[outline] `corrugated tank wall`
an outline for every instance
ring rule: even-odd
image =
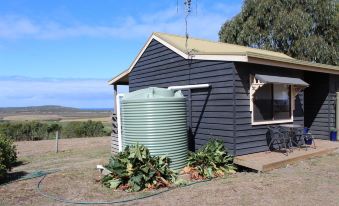
[[[180,91],[175,91],[159,88],[151,88],[143,89],[130,93],[124,96],[121,106],[122,128],[122,133],[123,147],[139,143],[146,146],[152,155],[158,156],[165,155],[171,159],[170,167],[177,170],[183,168],[187,163],[188,143],[187,145],[186,110],[186,103],[185,99]]]

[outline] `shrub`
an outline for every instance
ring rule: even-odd
[[[103,123],[99,121],[92,121],[90,120],[85,122],[72,122],[62,123],[64,124],[63,128],[59,123],[52,123],[35,121],[15,122],[6,122],[0,123],[0,134],[2,134],[6,137],[14,141],[36,140],[49,139],[53,138],[56,131],[61,130],[62,134],[62,138],[88,137],[104,136],[108,133],[105,129]]]
[[[189,151],[188,163],[188,167],[184,168],[184,173],[190,173],[192,178],[195,179],[210,178],[214,177],[223,176],[229,173],[235,173],[235,168],[233,165],[233,160],[232,156],[228,155],[222,141],[213,139],[212,139],[205,145],[201,149],[194,153]]]
[[[36,121],[29,121],[25,122],[12,122],[0,123],[0,134],[1,134],[10,139],[14,141],[34,140],[49,139],[49,137],[51,133],[56,131],[56,130],[60,129],[60,125],[53,123],[52,124]]]
[[[89,137],[102,136],[106,134],[105,130],[104,129],[104,125],[99,121],[95,121],[89,120],[85,122],[70,122],[64,126],[64,128],[62,131],[63,135],[62,136],[66,138],[75,137]]]
[[[7,171],[11,170],[12,166],[16,161],[17,156],[16,155],[16,149],[12,142],[12,141],[7,138],[3,137],[0,133],[0,180],[4,178],[6,175]]]
[[[112,156],[106,168],[111,171],[111,174],[104,176],[102,180],[103,185],[109,188],[116,189],[118,188],[129,191],[138,191],[142,190],[146,188],[151,189],[167,186],[174,182],[175,178],[175,173],[169,168],[169,164],[170,160],[164,156],[151,156],[148,149],[145,146],[136,144],[137,145],[127,146],[123,152],[121,152],[114,156]]]

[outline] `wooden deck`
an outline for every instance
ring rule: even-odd
[[[330,153],[339,148],[339,142],[333,142],[325,140],[315,140],[316,148],[315,150],[313,147],[306,149],[308,150],[302,149],[294,148],[292,152],[287,156],[282,153],[276,152],[262,152],[245,155],[235,157],[234,162],[235,164],[256,170],[262,172],[263,172],[283,167],[312,157],[319,156]]]

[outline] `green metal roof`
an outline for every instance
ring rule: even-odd
[[[194,55],[246,55],[249,53],[257,54],[258,55],[271,56],[279,58],[294,59],[286,54],[266,50],[247,47],[238,45],[219,42],[215,42],[196,38],[188,38],[188,46],[187,51],[185,47],[186,38],[182,36],[175,35],[156,32],[155,31],[154,35],[162,39],[175,47],[185,53],[189,52]]]

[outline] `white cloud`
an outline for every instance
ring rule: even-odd
[[[39,30],[40,28],[28,19],[27,18],[10,16],[6,16],[4,17],[0,17],[0,37],[7,38],[16,38],[21,37],[27,35],[32,35],[36,34]]]
[[[107,80],[101,79],[64,79],[42,78],[12,77],[0,77],[0,107],[26,106],[45,105],[59,105],[86,108],[113,108],[113,91],[111,86],[107,85]],[[120,92],[127,92],[126,87]]]
[[[91,25],[84,23],[77,23],[66,26],[54,21],[41,22],[30,19],[26,17],[18,16],[0,16],[0,38],[6,39],[17,38],[57,39],[61,38],[78,37],[82,36],[89,37],[102,37],[127,38],[144,37],[155,31],[166,32],[178,34],[184,34],[185,28],[184,15],[181,7],[178,13],[176,6],[165,10],[152,13],[124,17],[124,20],[118,25]],[[192,13],[189,19],[189,31],[192,36],[207,38],[212,39],[217,39],[217,35],[221,25],[227,19],[234,15],[240,7],[240,4],[224,4],[218,3],[213,5],[206,5],[200,4],[198,12],[192,12]]]

